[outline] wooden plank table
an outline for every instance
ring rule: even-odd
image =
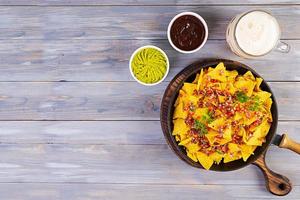
[[[0,173],[0,200],[36,200],[69,199],[73,200],[160,199],[273,199],[280,198],[267,193],[261,172],[253,166],[227,173],[204,171],[188,166],[177,158],[167,146],[162,134],[159,121],[160,101],[165,88],[174,75],[190,63],[202,58],[224,58],[237,60],[251,66],[269,82],[277,98],[279,106],[279,122],[278,133],[288,132],[293,139],[300,141],[300,70],[300,0],[284,0],[205,0],[201,1],[191,0],[70,0],[66,1],[48,0],[18,0],[12,1],[0,0]],[[292,46],[291,52],[285,55],[275,51],[268,55],[256,60],[248,60],[240,58],[231,53],[225,43],[225,29],[230,19],[237,14],[255,8],[265,9],[274,14],[279,21],[283,31],[281,38]],[[200,13],[207,21],[209,29],[209,40],[203,49],[191,55],[182,55],[173,50],[166,39],[166,31],[168,23],[174,15],[182,11],[194,11]],[[165,49],[171,61],[171,69],[166,81],[154,87],[144,87],[132,80],[128,68],[128,60],[131,54],[136,48],[148,44],[153,44]],[[300,199],[300,157],[293,153],[276,147],[270,147],[267,156],[267,162],[270,168],[290,178],[293,184],[293,191],[283,199]]]

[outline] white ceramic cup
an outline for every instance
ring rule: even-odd
[[[135,50],[131,56],[130,60],[129,61],[129,69],[132,76],[137,82],[143,85],[148,86],[153,86],[158,84],[162,82],[167,76],[169,72],[169,61],[168,57],[164,51],[158,47],[157,47],[153,45],[145,45]],[[139,80],[135,77],[133,72],[132,69],[131,64],[134,57],[139,51],[147,48],[153,48],[157,50],[162,53],[166,60],[166,65],[167,63],[166,70],[165,74],[162,79],[157,82],[153,83],[145,83]]]
[[[182,53],[188,54],[189,53],[193,53],[201,49],[205,44],[208,38],[208,28],[207,24],[203,18],[198,14],[193,12],[184,12],[177,14],[170,22],[168,26],[167,34],[168,40],[172,47],[179,52]],[[203,41],[201,45],[195,49],[190,51],[180,50],[182,49],[177,48],[174,44],[171,39],[171,33],[170,35],[171,29],[171,28],[175,20],[180,17],[186,15],[191,15],[199,19],[203,25],[205,30],[205,36]]]

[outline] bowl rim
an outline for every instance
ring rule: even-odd
[[[166,53],[160,48],[156,46],[152,45],[145,45],[136,49],[132,54],[129,61],[129,68],[131,76],[135,79],[134,80],[143,85],[148,86],[154,86],[162,82],[167,76],[169,72],[169,59]],[[147,49],[145,48],[153,48],[157,50],[162,53],[166,60],[167,65],[166,68],[167,68],[165,74],[162,79],[157,82],[153,83],[145,83],[137,79],[134,74],[132,70],[131,64],[133,59],[138,52],[143,49]]]
[[[168,26],[167,33],[168,40],[172,47],[177,51],[181,53],[188,54],[196,52],[202,48],[205,44],[207,42],[208,36],[208,27],[206,22],[203,17],[198,14],[194,12],[188,11],[184,12],[182,12],[174,16],[170,22]],[[202,23],[204,27],[205,31],[206,32],[205,37],[201,45],[195,49],[190,51],[188,51],[182,50],[175,46],[171,38],[171,32],[170,34],[171,28],[175,20],[184,15],[190,15],[194,16],[199,19]]]

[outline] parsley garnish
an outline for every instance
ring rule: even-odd
[[[209,120],[206,122],[211,123],[213,120],[214,122],[214,119],[213,112],[208,112]]]
[[[236,93],[237,100],[242,103],[244,103],[248,101],[249,99],[248,95],[247,97],[246,94],[240,91]]]
[[[205,124],[199,121],[200,120],[195,120],[194,122],[193,129],[194,127],[197,131],[198,130],[200,135],[207,134],[208,132],[208,131]]]
[[[201,120],[204,122],[209,124],[210,123],[215,120],[213,118],[213,113],[209,112],[208,113],[202,116]]]
[[[260,105],[260,100],[258,96],[256,96],[251,99],[252,101],[252,103],[250,107],[248,108],[252,111],[257,111]]]

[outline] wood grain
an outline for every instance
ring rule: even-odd
[[[125,144],[132,145],[166,144],[166,143],[162,133],[159,121],[0,121],[0,125],[1,129],[0,134],[0,140],[2,144],[72,144],[100,144],[123,145]],[[278,129],[277,133],[280,134],[287,132],[289,137],[297,141],[300,141],[300,134],[298,134],[300,127],[300,122],[296,121],[280,121],[278,125]]]
[[[1,133],[0,140],[2,144],[23,144],[27,143],[44,144],[113,144],[117,145],[130,144],[128,145],[140,144],[144,145],[151,144],[166,144],[162,134],[159,121],[0,121]]]
[[[254,163],[255,165],[261,169],[265,178],[266,186],[267,190],[271,192],[273,194],[279,196],[285,196],[290,193],[290,192],[292,189],[292,184],[288,178],[271,170],[267,165],[265,161],[265,156],[263,153]]]
[[[295,152],[296,153],[300,155],[300,142],[298,142],[290,138],[287,134],[283,134],[282,137],[282,139],[279,145],[280,148],[285,148]]]
[[[176,199],[180,200],[217,199],[227,200],[238,199],[283,199],[266,192],[265,191],[264,185],[250,185],[246,186],[228,185],[162,185],[158,184],[152,185],[130,184],[54,184],[28,183],[24,184],[16,183],[11,183],[7,184],[0,184],[0,199],[27,200],[37,200],[35,199],[44,200],[62,199],[83,200],[97,200],[101,199],[108,200],[117,200],[121,199],[140,200],[140,199],[147,200],[171,200]],[[298,191],[300,190],[300,186],[295,186],[293,191],[289,195],[284,197],[284,199],[298,199]]]
[[[0,39],[41,39],[45,40],[64,39],[104,39],[108,40],[113,39],[166,39],[166,33],[167,27],[171,19],[178,13],[184,11],[194,11],[200,14],[207,21],[209,32],[209,39],[224,39],[226,27],[231,19],[238,14],[253,9],[265,9],[272,13],[278,20],[281,26],[283,39],[300,39],[300,5],[280,6],[271,6],[269,5],[264,7],[260,6],[165,6],[143,6],[142,10],[139,6],[102,6],[98,7],[88,6],[69,6],[55,6],[51,7],[37,6],[11,6],[13,7],[5,6],[0,7]]]
[[[0,42],[0,81],[94,81],[134,81],[129,72],[128,65],[129,59],[134,50],[142,45],[153,44],[165,50],[171,62],[170,72],[166,80],[170,80],[180,71],[189,64],[204,58],[226,58],[242,62],[252,67],[267,80],[276,81],[300,81],[300,68],[297,66],[300,61],[300,40],[292,40],[284,41],[290,44],[292,48],[290,53],[284,54],[275,51],[264,57],[253,60],[239,58],[232,53],[227,46],[225,40],[209,40],[202,50],[196,53],[189,55],[177,53],[169,44],[167,40],[76,40],[72,40],[57,40],[53,41],[43,40],[6,40]]]
[[[67,6],[78,5],[82,6],[93,5],[125,5],[123,6],[132,5],[142,5],[140,6],[149,5],[220,5],[218,4],[225,5],[234,5],[265,4],[300,4],[300,0],[271,0],[273,1],[265,0],[228,0],[224,1],[220,0],[204,0],[200,1],[194,0],[166,0],[162,1],[156,0],[112,0],[114,1],[108,0],[70,0],[66,1],[52,0],[16,0],[12,1],[6,0],[1,0],[0,5],[40,5],[44,6],[49,5],[63,5]]]
[[[0,120],[159,120],[160,104],[161,98],[168,83],[162,83],[158,86],[152,87],[146,87],[134,82],[61,82],[0,82]],[[274,93],[277,100],[279,111],[279,120],[296,120],[300,119],[300,113],[295,111],[300,105],[300,82],[296,82],[292,84],[285,82],[272,82],[270,85]]]
[[[183,162],[165,145],[99,145],[39,144],[1,144],[0,161],[0,182],[22,182],[77,183],[100,183],[104,184],[115,183],[172,184],[216,184],[251,185],[264,184],[264,178],[255,166],[251,166],[238,170],[230,172],[219,172],[207,171],[191,167]],[[300,165],[300,158],[291,152],[283,150],[277,147],[272,147],[268,153],[267,161],[270,168],[290,178],[294,185],[299,185],[300,176],[295,176],[300,173],[300,169],[296,167]]]
[[[0,0],[0,155],[0,199],[29,200],[72,199],[76,200],[107,199],[146,199],[277,199],[265,190],[264,180],[258,169],[253,166],[229,173],[216,173],[192,168],[181,161],[168,149],[160,129],[159,116],[160,100],[168,81],[184,67],[200,58],[209,58],[213,57],[234,59],[252,67],[268,81],[275,93],[279,106],[280,120],[278,133],[288,132],[292,139],[299,141],[300,116],[297,112],[300,102],[300,70],[298,66],[300,62],[300,1],[284,0],[246,0],[205,0],[201,1],[191,0],[115,0],[70,0],[66,1],[48,0],[18,0],[14,1]],[[257,60],[244,60],[233,55],[225,45],[225,28],[232,17],[239,13],[256,8],[266,9],[273,13],[279,21],[283,31],[282,38],[292,46],[292,51],[285,55],[274,52],[267,56]],[[209,41],[200,52],[190,55],[181,55],[172,50],[166,39],[166,27],[173,16],[182,11],[196,11],[207,20],[209,27]],[[142,87],[133,81],[128,72],[128,57],[138,46],[153,44],[165,49],[171,60],[171,70],[166,82],[151,88]],[[299,199],[300,184],[299,157],[290,151],[271,146],[266,158],[269,168],[290,178],[294,185],[293,190],[285,199]]]

